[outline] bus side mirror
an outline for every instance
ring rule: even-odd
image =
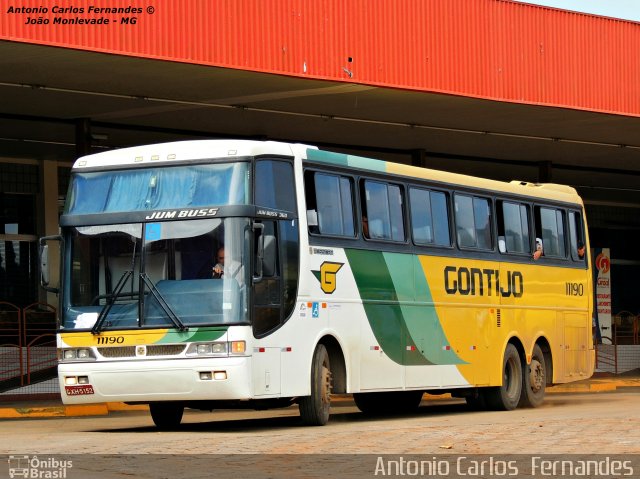
[[[40,250],[40,259],[41,281],[41,285],[44,287],[49,285],[50,280],[50,276],[48,260],[48,254],[49,246],[45,244],[46,245],[41,245]]]
[[[57,241],[62,245],[62,237],[58,235],[50,236],[40,238],[39,243],[39,255],[40,277],[40,282],[41,286],[45,291],[57,294],[59,291],[59,287],[50,287],[50,275],[49,252],[49,246],[46,241]]]
[[[276,240],[275,236],[271,235],[263,235],[263,260],[262,271],[264,276],[271,277],[275,275],[276,271]]]

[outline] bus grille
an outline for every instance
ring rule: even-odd
[[[176,345],[150,345],[146,347],[146,357],[163,356],[172,356],[181,354],[185,349],[187,345],[178,344]],[[136,350],[135,346],[124,346],[122,347],[106,347],[98,348],[99,354],[106,358],[121,358],[136,357]]]
[[[178,344],[176,345],[153,345],[147,346],[147,356],[162,356],[179,355],[185,350],[186,346],[182,344]]]
[[[107,358],[116,358],[135,357],[135,346],[125,346],[123,347],[106,347],[98,348],[99,354]]]

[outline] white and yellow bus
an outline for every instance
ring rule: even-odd
[[[206,410],[234,407],[263,409],[298,404],[303,422],[320,426],[328,421],[332,393],[353,393],[356,405],[366,414],[417,409],[424,392],[463,396],[472,407],[509,410],[540,405],[548,385],[588,378],[593,372],[592,312],[593,300],[587,231],[582,201],[572,188],[552,184],[506,183],[323,151],[311,146],[273,142],[204,140],[127,148],[79,158],[74,165],[59,237],[42,238],[43,280],[48,285],[47,242],[61,241],[60,316],[58,340],[60,390],[65,404],[106,402],[149,403],[154,424],[165,429],[179,425],[185,407]]]

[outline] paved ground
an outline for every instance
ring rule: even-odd
[[[112,412],[125,411],[147,410],[147,406],[128,406],[122,403],[107,403],[94,405],[72,406],[64,406],[59,398],[48,400],[23,400],[7,402],[0,401],[0,419],[48,417],[61,417],[65,416],[72,417],[107,415]],[[640,388],[640,377],[636,376],[619,377],[613,376],[606,377],[596,377],[586,380],[553,387],[547,389],[548,394],[573,393],[593,393],[612,392],[618,390],[624,390],[628,388]],[[335,398],[336,403],[344,404],[344,401],[350,401],[350,396]],[[442,396],[433,396],[425,395],[425,400],[434,399],[442,399]]]
[[[417,414],[371,418],[362,414],[347,400],[337,402],[329,424],[324,427],[301,427],[296,407],[262,412],[248,411],[187,411],[181,430],[161,433],[155,429],[146,411],[114,411],[108,417],[52,418],[1,421],[0,454],[63,454],[67,453],[112,454],[333,454],[337,453],[438,454],[448,453],[463,454],[532,454],[552,453],[565,454],[588,453],[595,454],[640,453],[640,390],[628,388],[599,394],[577,393],[550,393],[542,407],[535,409],[520,409],[508,412],[472,412],[459,400],[442,400],[424,401]]]
[[[227,477],[288,479],[369,478],[376,476],[381,459],[397,465],[399,459],[451,465],[449,474],[419,474],[428,477],[462,477],[456,468],[462,458],[465,467],[481,461],[516,461],[522,476],[542,478],[540,474],[530,475],[532,459],[538,455],[556,454],[555,459],[575,461],[600,460],[602,465],[618,459],[631,462],[631,478],[640,476],[640,380],[608,390],[611,383],[591,382],[564,392],[551,392],[540,408],[500,412],[471,412],[462,400],[450,399],[426,399],[416,414],[371,418],[359,412],[347,396],[335,401],[330,422],[325,427],[305,427],[300,424],[297,407],[268,411],[187,411],[181,429],[162,433],[154,427],[147,411],[128,408],[108,410],[108,415],[84,417],[60,417],[0,419],[0,478],[8,477],[11,456],[40,461],[30,474],[53,473],[60,470],[59,464],[69,464],[64,476],[27,476],[107,479],[129,477],[142,479],[183,477],[186,473],[193,478]],[[465,476],[494,477],[496,471],[472,474]],[[544,474],[545,478],[563,476],[559,474]],[[53,461],[56,466],[47,468]]]

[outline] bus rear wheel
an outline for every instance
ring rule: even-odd
[[[504,353],[502,372],[503,370],[502,385],[497,387],[488,388],[484,393],[487,404],[492,410],[513,410],[518,406],[522,392],[523,376],[522,360],[516,348],[513,344],[509,343],[506,348]]]
[[[324,425],[328,422],[330,413],[331,391],[331,373],[329,356],[325,346],[319,343],[314,352],[311,371],[311,395],[300,398],[299,403],[300,416],[303,422],[308,425]]]
[[[526,407],[538,407],[544,400],[546,384],[546,365],[543,353],[539,346],[535,344],[530,364],[525,366],[523,382],[523,389],[520,400],[519,406]]]
[[[184,409],[184,405],[180,403],[170,402],[158,402],[154,403],[150,403],[149,405],[151,416],[156,427],[162,430],[169,430],[177,428],[180,424],[183,416]]]

